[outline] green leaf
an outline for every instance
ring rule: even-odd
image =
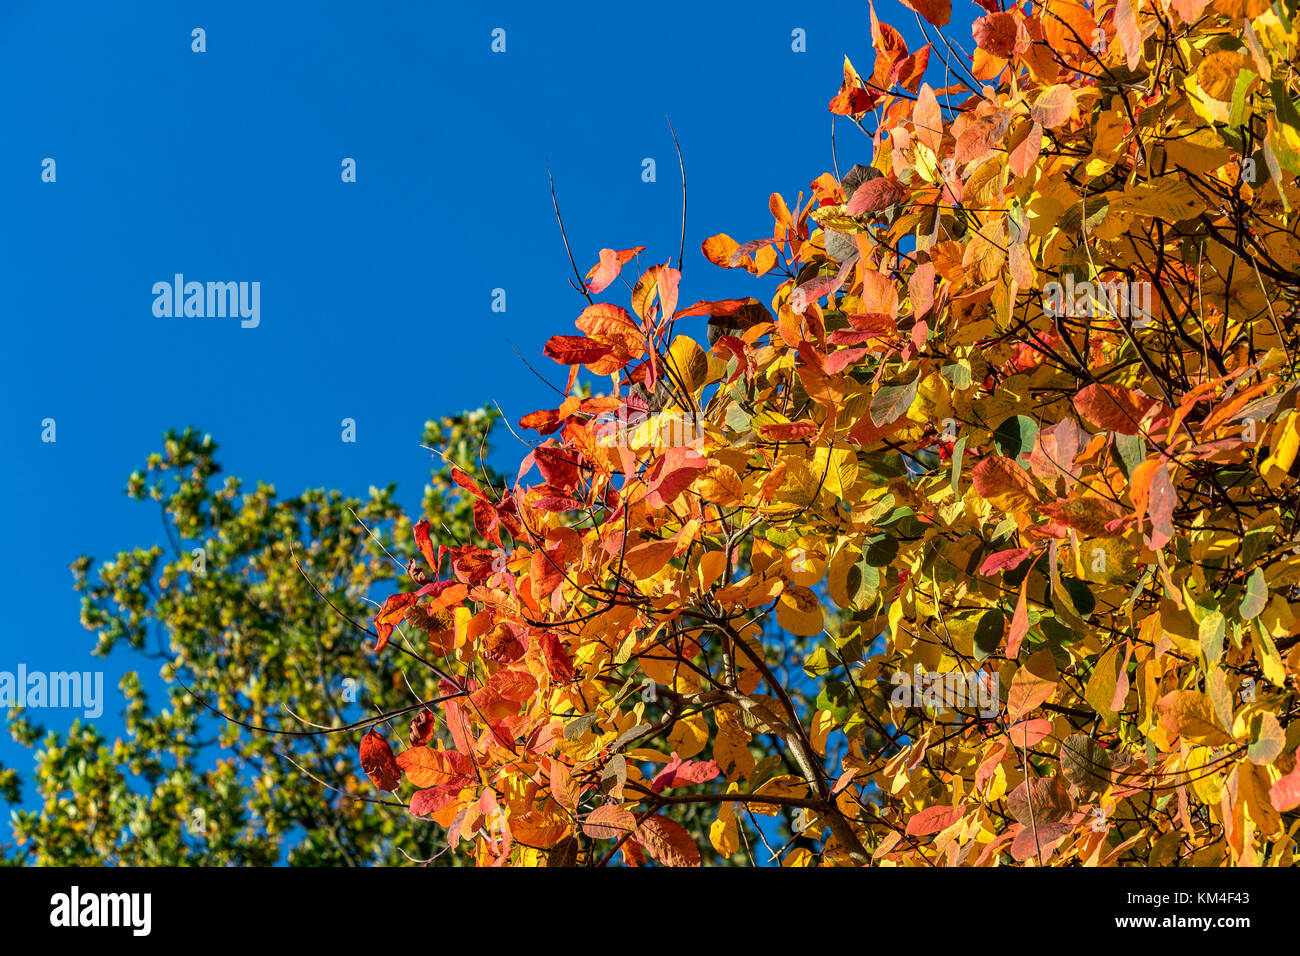
[[[989,609],[982,614],[978,621],[973,639],[974,647],[974,656],[977,661],[982,661],[990,657],[996,650],[1002,639],[1006,624],[1006,620],[1002,612],[996,609]]]
[[[955,443],[952,454],[950,484],[954,493],[960,496],[960,480],[965,448],[967,440],[967,436],[963,436]]]
[[[823,676],[832,671],[838,666],[838,662],[831,659],[826,647],[818,647],[805,660],[803,666],[805,673],[814,678]]]
[[[903,385],[890,385],[880,387],[873,396],[870,407],[870,415],[872,422],[878,426],[890,425],[904,416],[915,399],[919,381],[915,380]]]
[[[1072,578],[1062,578],[1061,582],[1064,589],[1067,593],[1071,604],[1080,617],[1087,618],[1096,608],[1096,599],[1091,590],[1085,582]]]
[[[1219,611],[1215,610],[1205,616],[1201,621],[1199,627],[1199,635],[1207,667],[1211,667],[1217,663],[1222,655],[1224,644],[1226,622],[1223,614]]]
[[[1278,521],[1276,512],[1269,511],[1263,513],[1253,520],[1247,527],[1242,546],[1241,561],[1243,567],[1250,567],[1267,549],[1277,529]]]
[[[874,568],[883,568],[891,564],[899,552],[899,543],[897,539],[887,534],[881,533],[866,539],[866,547],[863,552],[863,562],[870,565]]]
[[[1300,115],[1290,97],[1285,84],[1281,79],[1272,79],[1270,86],[1274,106],[1279,121],[1300,131]]]
[[[734,431],[739,432],[749,431],[751,427],[751,417],[744,409],[737,405],[732,405],[727,410],[725,420],[728,427]]]
[[[1251,574],[1247,581],[1246,592],[1239,607],[1239,615],[1243,621],[1249,621],[1258,616],[1265,608],[1268,598],[1268,591],[1262,569],[1256,568]]]
[[[969,389],[972,383],[972,373],[970,363],[965,360],[944,366],[940,372],[952,385],[955,390],[962,391]]]
[[[1245,107],[1245,92],[1258,75],[1248,70],[1242,70],[1238,75],[1232,97],[1229,125],[1233,127],[1240,127],[1245,125],[1247,118]]]
[[[1270,713],[1264,712],[1253,715],[1250,720],[1251,741],[1247,749],[1247,757],[1251,762],[1261,766],[1271,764],[1282,753],[1285,746],[1285,735],[1277,719]]]
[[[1021,456],[1032,450],[1034,439],[1039,429],[1037,423],[1032,419],[1022,414],[1006,418],[993,432],[993,438],[999,454],[1017,461]]]
[[[1133,471],[1146,457],[1146,450],[1145,441],[1141,435],[1135,435],[1115,434],[1115,448],[1126,475],[1130,477]]]
[[[871,563],[866,554],[848,570],[846,580],[846,590],[855,608],[865,608],[874,602],[879,591],[880,581],[880,573],[877,567]]]

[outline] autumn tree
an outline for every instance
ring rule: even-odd
[[[36,809],[16,810],[6,863],[48,865],[346,865],[459,862],[426,833],[400,826],[354,764],[354,734],[377,719],[417,718],[420,699],[436,695],[436,681],[415,672],[404,678],[357,643],[352,623],[372,615],[371,595],[394,587],[408,559],[395,542],[409,539],[411,522],[394,501],[394,488],[373,489],[365,500],[322,489],[282,498],[272,486],[222,476],[215,442],[191,429],[166,435],[162,452],[128,480],[127,494],[161,511],[165,543],[128,550],[101,564],[83,556],[72,567],[83,598],[82,624],[97,636],[96,653],[144,659],[121,683],[123,733],[78,720],[67,732],[47,732],[26,713],[13,713],[9,732],[33,752]],[[471,499],[450,480],[452,465],[480,468],[497,412],[483,409],[426,424],[424,443],[438,455],[424,498],[424,517],[436,539],[475,541]],[[20,802],[22,775],[14,769],[2,771],[6,800]],[[159,671],[165,681],[161,704],[148,690]]]
[[[519,422],[532,444],[509,488],[457,469],[485,545],[436,546],[416,527],[417,582],[392,594],[373,621],[373,648],[396,667],[418,654],[438,681],[437,734],[355,734],[375,790],[407,805],[411,831],[433,827],[481,865],[699,864],[703,845],[724,858],[789,865],[1292,865],[1296,853],[1300,573],[1296,305],[1300,274],[1296,0],[1057,0],[1007,8],[986,0],[968,61],[942,35],[951,14],[946,0],[907,0],[928,43],[916,51],[872,10],[869,72],[849,63],[829,109],[844,120],[826,171],[793,201],[772,194],[773,235],[742,242],[720,233],[702,244],[709,261],[764,281],[732,299],[681,305],[681,261],[640,267],[641,249],[607,250],[575,284],[585,299],[573,333],[552,336],[545,354],[570,370],[564,400]],[[582,368],[609,389],[592,397],[575,392]]]

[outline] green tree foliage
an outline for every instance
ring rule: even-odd
[[[110,699],[104,720],[123,714],[125,733],[114,738],[96,725],[77,720],[65,733],[47,731],[21,710],[11,713],[10,730],[17,741],[34,750],[34,785],[41,806],[12,812],[13,840],[3,852],[4,863],[32,865],[372,865],[431,859],[452,864],[433,828],[411,828],[401,807],[377,798],[355,762],[358,731],[336,730],[389,713],[384,731],[406,735],[408,722],[438,690],[423,667],[402,674],[390,658],[378,667],[371,639],[344,620],[369,621],[372,592],[390,592],[412,553],[411,521],[394,500],[395,486],[372,490],[364,500],[321,489],[282,499],[272,486],[222,475],[213,439],[191,429],[165,435],[164,450],[128,479],[129,497],[161,508],[167,543],[122,552],[99,565],[85,555],[71,566],[82,601],[82,624],[96,635],[95,655],[129,655],[155,662],[165,684],[165,701],[152,700],[140,673],[129,671],[121,682],[121,708]],[[470,497],[450,480],[451,464],[496,479],[484,461],[496,411],[482,409],[427,424],[423,441],[436,455],[422,506],[435,543],[477,543]],[[0,800],[20,802],[20,773],[0,768]]]

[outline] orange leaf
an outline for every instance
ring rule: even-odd
[[[724,268],[733,268],[730,258],[739,245],[732,237],[724,233],[720,233],[705,240],[702,244],[701,249],[706,259],[714,264]]]
[[[1128,435],[1137,435],[1141,432],[1140,423],[1150,409],[1157,404],[1154,400],[1140,393],[1118,385],[1094,383],[1083,388],[1074,398],[1074,404],[1081,417],[1095,427]]]
[[[631,249],[616,251],[612,249],[601,249],[600,254],[600,259],[597,265],[592,267],[586,277],[588,291],[594,294],[604,291],[618,276],[622,267],[636,255],[643,251],[646,247],[636,247]]]
[[[951,0],[901,0],[904,6],[918,13],[932,25],[936,27],[946,26],[950,22],[952,7]]]
[[[1031,117],[1043,127],[1050,129],[1062,124],[1073,114],[1075,107],[1075,98],[1071,88],[1063,83],[1050,87],[1040,94],[1030,111]]]
[[[819,426],[813,422],[802,421],[798,422],[778,423],[768,423],[759,426],[759,433],[764,437],[776,441],[788,442],[801,440],[819,432]]]
[[[672,539],[645,541],[628,549],[623,558],[625,567],[638,579],[644,579],[650,577],[662,569],[673,556],[677,543]]]
[[[575,782],[568,766],[557,759],[551,759],[549,782],[551,794],[560,805],[566,809],[572,811],[576,809],[580,793],[580,788]]]
[[[422,789],[454,784],[461,785],[471,779],[474,772],[472,759],[468,756],[454,751],[443,751],[424,746],[410,748],[397,755],[396,763],[415,786]]]
[[[950,806],[932,806],[920,811],[909,819],[906,828],[906,834],[914,836],[925,836],[942,831],[954,822],[960,815],[958,810]]]
[[[594,839],[617,840],[636,829],[636,818],[631,812],[616,804],[606,804],[591,811],[583,821],[583,833]]]
[[[920,88],[913,111],[913,128],[917,139],[938,156],[942,144],[943,134],[943,122],[939,103],[931,87],[924,83]]]
[[[1030,657],[1028,662],[1017,670],[1008,693],[1007,704],[1009,721],[1016,721],[1050,698],[1056,689],[1058,674],[1050,652],[1040,652]]]
[[[992,454],[979,462],[972,471],[973,484],[976,493],[990,501],[993,505],[1003,511],[1009,512],[1022,509],[1038,502],[1038,495],[1035,485],[1025,470],[1010,459]]]
[[[385,647],[394,628],[404,620],[409,608],[419,599],[416,592],[394,594],[389,597],[374,618],[375,629],[377,636],[376,653]]]
[[[978,46],[999,58],[1008,59],[1027,50],[1030,44],[1030,39],[1022,18],[1013,12],[999,12],[986,15],[976,20],[972,26],[972,34]]]
[[[1022,141],[1010,153],[1008,165],[1012,172],[1018,177],[1024,177],[1037,160],[1040,152],[1043,132],[1041,125],[1036,120],[1031,126],[1029,131]]]
[[[1017,603],[1008,633],[1005,655],[1008,660],[1014,661],[1018,656],[1020,644],[1027,633],[1029,624],[1027,613],[1027,589],[1030,578],[1027,573],[1022,581]]]

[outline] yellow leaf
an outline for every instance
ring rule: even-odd
[[[727,780],[732,782],[746,778],[754,770],[755,760],[749,749],[750,736],[726,711],[720,710],[718,718],[719,727],[714,744],[713,759],[721,769]]]
[[[814,453],[811,471],[820,480],[824,474],[823,489],[840,498],[847,498],[849,489],[857,478],[859,467],[855,450],[845,444],[838,444],[833,449],[823,446],[818,447]]]
[[[758,795],[799,799],[805,798],[808,793],[807,783],[800,777],[790,774],[785,774],[774,777],[766,782],[754,792]],[[773,817],[778,811],[779,807],[775,804],[766,804],[754,803],[749,805],[749,809],[754,812]]]
[[[789,585],[782,593],[777,605],[776,612],[778,622],[783,629],[798,636],[815,636],[821,632],[823,625],[823,613],[821,605],[815,593],[808,588],[800,585]]]
[[[720,807],[717,819],[710,826],[710,840],[715,850],[720,856],[729,857],[738,851],[740,847],[739,837],[734,808],[731,804],[724,804]]]
[[[824,757],[827,739],[828,735],[834,728],[836,722],[832,714],[825,710],[818,710],[814,715],[810,732],[810,739],[813,747],[817,754]]]
[[[737,473],[730,467],[724,464],[719,464],[711,467],[696,479],[696,490],[708,501],[727,507],[733,507],[744,503],[745,498],[744,487]]]
[[[683,760],[689,759],[699,754],[707,743],[709,735],[708,724],[703,714],[697,713],[681,718],[671,727],[668,738],[672,749]]]
[[[702,387],[708,380],[708,361],[704,352],[694,340],[687,336],[680,335],[675,337],[668,351],[667,362],[669,369],[680,378],[687,391],[693,393]]]
[[[1190,690],[1176,690],[1167,694],[1157,702],[1161,723],[1165,730],[1174,735],[1209,746],[1215,746],[1228,742],[1230,738],[1227,733],[1217,726],[1210,700],[1206,695]]]
[[[1186,181],[1174,178],[1163,178],[1159,181],[1136,184],[1128,188],[1120,196],[1111,196],[1110,212],[1129,212],[1141,216],[1159,218],[1172,223],[1193,219],[1206,208],[1205,202]]]

